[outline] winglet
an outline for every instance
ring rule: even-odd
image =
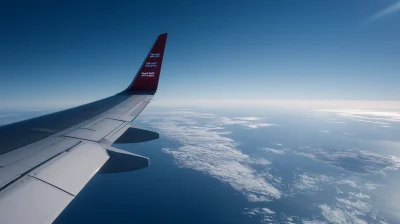
[[[164,52],[167,37],[167,33],[159,35],[157,39],[142,65],[131,84],[129,86],[124,92],[134,93],[135,92],[155,92],[157,90]]]

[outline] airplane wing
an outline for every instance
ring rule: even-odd
[[[131,123],[148,104],[157,90],[167,36],[167,34],[162,34],[158,37],[134,79],[127,89],[113,96],[97,101],[70,109],[0,127],[0,223],[51,223],[75,197],[96,173],[110,173],[131,171],[149,166],[149,159],[144,157],[111,147],[112,143],[129,143],[146,141],[156,139],[160,136],[157,133],[132,127]]]

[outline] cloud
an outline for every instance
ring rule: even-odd
[[[289,216],[285,214],[279,213],[278,214],[268,208],[262,207],[258,207],[254,208],[245,208],[243,214],[245,214],[251,217],[259,217],[260,219],[260,223],[275,223],[290,224],[299,223],[300,221],[300,217],[296,216]]]
[[[249,201],[256,202],[268,201],[280,198],[282,193],[266,180],[265,176],[269,176],[263,171],[258,171],[252,166],[266,166],[270,164],[268,160],[261,158],[253,158],[237,149],[238,143],[232,139],[224,136],[223,127],[214,124],[224,125],[227,123],[235,123],[240,120],[247,123],[238,123],[241,124],[247,124],[254,119],[237,119],[223,118],[216,116],[203,116],[202,114],[194,112],[169,112],[167,113],[157,113],[157,116],[151,117],[141,117],[145,122],[149,122],[154,128],[160,130],[164,136],[179,142],[181,146],[174,148],[164,148],[163,152],[172,155],[179,166],[183,168],[188,168],[200,171],[231,185],[236,190],[245,195]],[[199,124],[191,121],[199,121]]]
[[[368,199],[371,197],[367,195],[360,192],[360,193],[349,192],[349,195],[359,198],[364,199]]]
[[[321,210],[322,215],[328,222],[333,223],[345,224],[350,223],[356,223],[363,224],[368,222],[363,219],[365,217],[369,214],[374,214],[370,217],[374,219],[374,223],[384,223],[387,221],[376,214],[372,207],[372,202],[369,196],[361,193],[357,194],[350,192],[348,197],[336,197],[336,203],[331,204],[333,205],[322,204],[318,206]]]
[[[256,208],[248,209],[250,208],[245,208],[245,212],[244,212],[245,214],[254,215],[258,214],[271,215],[275,214],[275,212],[267,208]]]
[[[342,133],[345,135],[354,136],[356,134],[353,134],[345,132],[346,133]]]
[[[377,173],[385,174],[386,171],[391,170],[398,170],[400,167],[400,159],[394,156],[365,151],[354,148],[346,149],[335,147],[308,147],[296,152],[296,154],[306,156],[315,160],[327,163],[328,164],[354,173],[365,174],[379,174]]]
[[[0,114],[0,118],[5,118],[19,116],[17,114],[13,114],[9,113],[11,114]]]
[[[283,223],[288,224],[292,224],[299,223],[300,220],[299,217],[295,216],[285,216],[283,215],[284,220],[280,222]]]
[[[295,175],[293,186],[291,189],[291,193],[302,194],[314,194],[318,191],[322,191],[324,187],[334,187],[339,194],[348,194],[350,199],[368,199],[371,197],[365,193],[376,188],[380,185],[355,177],[343,176],[338,176],[336,177],[332,176],[328,176],[324,174],[320,174],[310,173],[305,172],[305,173]],[[355,190],[359,190],[359,192],[351,192],[347,191],[345,192],[341,190],[343,185],[347,185],[351,187]]]
[[[359,180],[352,178],[354,179],[341,179],[336,181],[335,184],[343,185],[347,185],[351,187],[359,190],[370,191],[375,190],[379,187],[381,187],[381,185],[368,181],[364,181],[357,179]],[[353,195],[350,193],[349,193],[349,194]]]
[[[371,185],[372,183],[359,178],[349,177],[348,175],[335,177],[324,175],[309,173],[301,173],[303,174],[298,174],[294,183],[294,189],[296,194],[303,193],[314,195],[318,191],[322,191],[323,186],[335,188],[338,194],[334,195],[330,194],[325,194],[325,196],[331,195],[331,199],[324,199],[325,203],[319,205],[314,205],[321,210],[321,216],[314,217],[314,219],[303,218],[302,222],[307,224],[318,223],[337,223],[341,224],[354,223],[368,223],[363,218],[373,218],[376,223],[385,222],[385,219],[379,215],[377,211],[373,209],[373,202],[371,197],[366,193],[370,189],[365,185]],[[343,189],[343,183],[350,186],[357,192],[343,191],[338,188]],[[330,201],[329,205],[325,202]]]
[[[313,159],[352,172],[341,172],[337,175],[329,176],[323,173],[315,174],[309,172],[318,172],[318,170],[301,173],[293,173],[289,178],[285,175],[279,176],[280,172],[266,158],[250,156],[239,150],[239,143],[227,135],[229,125],[240,125],[234,128],[246,127],[250,125],[264,122],[265,118],[255,117],[221,117],[214,114],[206,114],[194,111],[169,111],[143,114],[139,119],[158,129],[163,136],[177,143],[162,150],[173,158],[177,165],[182,168],[192,169],[201,172],[228,184],[247,198],[255,208],[248,208],[244,210],[245,214],[264,223],[312,223],[316,224],[325,223],[367,223],[364,219],[377,217],[378,212],[372,209],[373,201],[369,194],[379,186],[366,178],[371,176],[358,174],[380,174],[389,170],[396,170],[399,166],[397,157],[363,151],[358,149],[345,149],[334,147],[309,147],[296,150],[295,154],[309,157]],[[304,204],[322,212],[321,214],[313,215],[304,214],[304,219],[296,216],[288,216],[281,210],[272,211],[265,202],[282,198],[287,199],[295,194],[309,194],[301,197],[310,197],[311,204]],[[269,153],[291,155],[291,151],[283,149],[282,144],[276,143],[270,146],[274,148],[259,149]],[[316,198],[314,195],[324,194],[324,198]],[[280,156],[283,160],[286,156]],[[334,194],[335,190],[340,193]]]
[[[353,214],[362,215],[366,215],[371,209],[371,205],[368,203],[359,199],[356,199],[354,200],[350,198],[336,198],[337,201],[340,207],[345,208],[351,211],[352,211]]]
[[[337,182],[339,184],[348,185],[354,188],[357,188],[357,183],[353,180],[348,179],[344,179]]]
[[[209,108],[236,108],[251,108],[255,109],[266,108],[280,108],[292,110],[307,109],[334,109],[353,108],[357,109],[392,110],[400,110],[400,101],[368,101],[346,100],[284,100],[268,99],[234,100],[230,99],[208,100],[181,100],[177,99],[169,100],[152,101],[152,107],[162,107],[166,108],[177,107]]]
[[[398,1],[396,2],[384,9],[380,11],[374,15],[370,18],[371,22],[373,20],[379,19],[385,16],[396,13],[400,11],[400,1]]]
[[[322,221],[316,220],[302,220],[302,223],[305,224],[325,224],[327,223]]]
[[[364,224],[369,223],[363,218],[370,214],[375,214],[371,217],[374,219],[374,223],[386,223],[385,219],[376,215],[376,211],[372,210],[371,202],[368,197],[367,200],[363,199],[340,198],[336,198],[336,204],[329,205],[325,204],[318,205],[318,208],[321,209],[321,213],[323,218],[330,223],[345,224],[351,223],[360,224]],[[320,220],[315,220],[314,223],[323,222]]]
[[[203,113],[199,115],[203,116],[215,116],[215,114],[209,113]]]
[[[282,150],[280,150],[269,148],[263,148],[262,150],[266,152],[277,154],[285,154],[286,152]]]
[[[342,110],[316,110],[317,113],[320,113],[328,116],[333,115],[362,122],[373,123],[383,125],[387,125],[396,122],[400,122],[400,113],[395,111],[386,111],[366,110],[344,109]]]
[[[220,117],[219,120],[216,121],[217,124],[222,125],[240,125],[248,128],[255,129],[263,127],[275,126],[277,125],[273,124],[262,122],[259,120],[264,120],[267,118],[251,117],[236,117],[232,118],[224,117]]]
[[[275,125],[275,124],[260,123],[259,123],[257,124],[250,124],[246,126],[249,128],[256,129],[262,127],[276,126]]]
[[[261,222],[264,223],[270,223],[276,220],[274,218],[275,212],[271,210],[268,208],[263,208],[257,207],[259,208],[245,208],[243,214],[245,214],[251,217],[258,216],[262,217],[261,218]]]
[[[296,175],[295,181],[292,190],[291,188],[292,193],[302,193],[315,194],[317,190],[318,191],[322,190],[322,184],[333,182],[333,178],[325,175],[318,175],[306,173]]]
[[[322,204],[318,206],[321,210],[322,215],[327,221],[331,223],[344,224],[352,223],[359,224],[367,224],[367,222],[348,212],[340,209],[338,208],[332,207],[326,204]]]
[[[232,119],[242,120],[253,121],[262,120],[265,118],[255,117],[236,117]]]

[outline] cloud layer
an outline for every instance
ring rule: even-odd
[[[220,117],[214,114],[183,110],[179,111],[147,113],[140,119],[148,123],[161,132],[163,136],[179,143],[176,147],[167,146],[162,150],[173,157],[175,162],[181,167],[199,171],[230,185],[236,190],[244,195],[251,203],[249,208],[244,209],[243,213],[264,223],[276,222],[283,223],[366,223],[370,222],[385,223],[385,219],[379,216],[377,211],[372,208],[373,200],[371,192],[377,192],[381,186],[368,179],[372,175],[385,175],[391,170],[397,170],[400,166],[400,159],[393,156],[369,152],[354,148],[346,148],[319,146],[304,147],[296,150],[288,148],[281,149],[283,144],[277,143],[268,143],[274,147],[270,148],[259,147],[258,153],[266,157],[253,157],[239,150],[239,142],[229,137],[232,129],[226,129],[233,125],[247,129],[252,127],[263,128],[261,124],[268,124],[266,128],[275,128],[266,118],[254,117]],[[279,204],[289,198],[300,197],[304,198],[307,194],[311,201],[316,201],[311,204],[305,202],[304,205],[314,212],[312,216],[306,213],[304,217],[299,217],[288,211],[271,206],[276,202],[268,203],[277,199]],[[319,162],[342,169],[335,175],[330,175],[312,170],[304,171],[302,167],[293,166],[289,162],[301,159],[309,163],[308,157]],[[385,119],[397,119],[395,114],[379,115]],[[285,169],[280,170],[276,164],[283,164]],[[324,193],[323,201],[317,197]],[[278,157],[279,161],[275,163]]]
[[[205,173],[231,185],[236,190],[244,194],[249,200],[254,202],[267,201],[281,197],[281,192],[266,180],[266,174],[256,170],[251,166],[260,165],[268,165],[270,161],[260,158],[252,158],[237,149],[238,143],[224,135],[228,133],[223,131],[223,126],[237,124],[247,127],[260,126],[259,118],[235,118],[219,117],[209,114],[205,115],[201,113],[182,111],[181,112],[163,113],[164,120],[148,119],[154,127],[162,131],[163,135],[179,142],[182,146],[174,148],[164,148],[163,151],[173,156],[180,167],[189,168]],[[202,120],[201,125],[194,120]]]
[[[232,118],[224,117],[220,117],[219,120],[216,121],[217,125],[240,125],[249,128],[255,129],[263,127],[275,126],[275,124],[265,123],[265,118],[253,117],[236,117]]]
[[[396,13],[400,11],[400,1],[397,2],[380,11],[371,17],[371,20],[375,20],[381,18],[385,16]]]
[[[366,110],[362,110],[347,109],[343,110],[316,110],[316,112],[322,113],[328,115],[333,115],[362,122],[372,123],[384,125],[389,125],[393,123],[397,123],[400,122],[400,113],[395,111],[382,111]]]
[[[379,173],[383,174],[387,171],[392,170],[398,170],[400,166],[400,159],[394,156],[369,152],[361,150],[354,148],[346,149],[335,147],[331,147],[325,146],[323,147],[309,147],[303,148],[295,153],[301,155],[306,156],[315,160],[323,162],[333,166],[338,167],[351,172],[363,174],[375,174]]]
[[[333,223],[344,224],[353,223],[364,224],[372,222],[375,223],[386,223],[385,218],[381,217],[376,210],[372,208],[373,200],[367,193],[376,189],[377,185],[368,181],[354,176],[350,177],[348,175],[344,176],[330,176],[306,172],[298,174],[293,185],[292,193],[301,194],[320,195],[319,192],[325,192],[326,188],[336,189],[336,194],[329,193],[328,195],[332,195],[331,200],[324,199],[323,203],[310,206],[310,207],[314,207],[321,212],[321,216],[317,216],[312,219],[303,219],[302,222],[307,224],[318,223]]]
[[[285,151],[271,148],[263,148],[262,150],[269,153],[279,154],[283,154],[287,153]]]

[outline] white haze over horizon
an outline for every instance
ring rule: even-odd
[[[238,100],[189,100],[191,99],[185,100],[179,99],[175,100],[167,99],[169,100],[159,99],[157,95],[148,107],[155,108],[187,107],[200,108],[228,108],[233,107],[261,109],[266,108],[280,108],[290,110],[320,110],[341,109],[352,110],[379,110],[400,111],[400,101],[374,101],[352,100],[276,100],[272,99]],[[0,102],[0,110],[15,111],[33,111],[56,110],[66,109],[88,103],[98,100],[98,99],[57,100],[47,100],[40,100],[21,102]]]

